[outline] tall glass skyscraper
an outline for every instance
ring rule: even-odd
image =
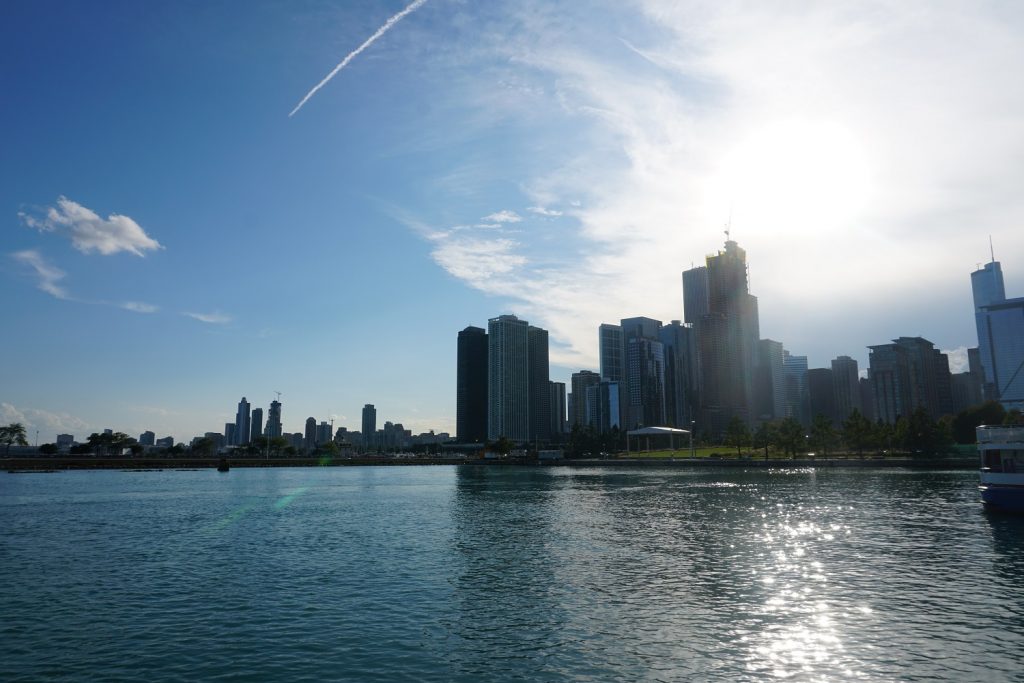
[[[477,443],[487,440],[488,408],[488,343],[486,331],[481,328],[470,326],[458,333],[457,364],[457,399],[456,432],[458,441],[465,443]]]
[[[234,434],[233,439],[228,442],[234,445],[244,445],[250,442],[251,433],[250,420],[250,405],[246,398],[242,397],[237,409]]]
[[[971,275],[980,360],[984,375],[983,393],[987,400],[999,400],[1007,408],[1024,408],[1024,298],[1006,299],[1001,264],[993,259]]]
[[[530,395],[529,324],[513,315],[503,315],[489,320],[488,325],[488,438],[493,441],[503,437],[515,442],[526,442],[530,440],[531,415],[529,408]],[[547,387],[545,377],[545,392]]]

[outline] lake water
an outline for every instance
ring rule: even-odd
[[[0,475],[0,680],[351,680],[355,681],[646,680],[1021,680],[1024,675],[1024,519],[986,513],[978,501],[976,473],[890,470],[772,470],[480,468],[464,467],[241,468],[230,471],[88,472]]]

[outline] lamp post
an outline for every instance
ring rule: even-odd
[[[695,420],[691,420],[691,427],[689,435],[690,445],[691,458],[695,458],[695,454],[693,440],[693,433],[695,424]]]

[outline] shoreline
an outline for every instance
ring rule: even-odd
[[[741,458],[653,458],[569,459],[542,461],[511,458],[507,459],[417,458],[363,458],[246,458],[228,459],[231,468],[292,467],[406,466],[455,465],[477,467],[585,467],[611,468],[632,467],[693,468],[800,468],[833,469],[897,468],[941,470],[973,470],[979,467],[977,458],[952,457],[822,458],[775,459]],[[217,469],[219,458],[189,458],[167,459],[143,458],[77,458],[57,457],[53,458],[7,458],[0,460],[1,469],[8,473],[41,473],[77,470],[104,470],[147,471]]]

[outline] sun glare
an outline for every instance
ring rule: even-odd
[[[857,137],[846,127],[832,121],[796,119],[778,121],[756,128],[742,138],[724,158],[711,190],[713,204],[724,208],[734,221],[758,229],[770,229],[773,235],[801,235],[846,227],[863,212],[868,203],[871,187],[867,156]]]

